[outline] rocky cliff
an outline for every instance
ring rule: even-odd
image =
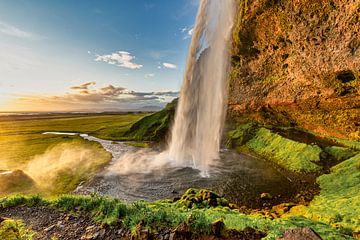
[[[292,126],[328,136],[360,141],[360,0],[352,0],[239,0],[239,7],[236,26],[234,32],[232,67],[229,83],[229,118],[238,121],[250,120],[262,123],[283,126]]]

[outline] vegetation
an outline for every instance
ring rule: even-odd
[[[0,117],[0,150],[2,154],[0,158],[0,170],[20,170],[14,173],[0,176],[0,195],[18,192],[21,193],[33,193],[58,194],[67,193],[75,189],[79,183],[88,179],[111,160],[111,154],[104,150],[99,143],[85,140],[79,136],[70,136],[50,134],[42,134],[45,132],[67,132],[86,133],[104,139],[121,139],[123,133],[131,127],[131,124],[147,115],[145,114],[93,115],[64,115],[33,117],[27,119],[15,117],[16,119]],[[31,168],[35,169],[33,172]],[[17,179],[20,181],[13,181]]]
[[[212,207],[208,205],[202,205],[199,209],[199,205],[186,206],[180,201],[161,200],[153,203],[141,201],[130,204],[114,199],[95,196],[81,196],[67,195],[53,199],[45,199],[38,197],[29,197],[19,196],[4,198],[0,200],[0,208],[12,207],[21,205],[32,206],[45,206],[75,213],[82,213],[91,214],[95,220],[112,225],[121,222],[127,229],[135,234],[136,230],[140,226],[153,232],[159,231],[163,229],[173,229],[182,224],[186,224],[192,231],[202,234],[208,234],[211,230],[211,224],[222,218],[227,229],[243,230],[247,227],[251,227],[267,233],[266,239],[275,239],[283,234],[285,230],[298,227],[310,226],[322,236],[326,239],[352,239],[349,235],[351,231],[340,228],[336,229],[322,222],[303,217],[291,217],[272,220],[259,215],[246,215],[241,213],[236,209],[233,210],[228,207],[220,206]],[[204,190],[201,192],[211,194]]]
[[[266,159],[270,160],[282,167],[291,171],[298,172],[316,172],[322,168],[315,163],[320,162],[320,154],[322,153],[322,149],[316,145],[309,145],[304,143],[300,143],[283,137],[275,133],[268,129],[261,127],[259,127],[251,123],[248,123],[237,127],[236,129],[228,133],[228,145],[235,147],[240,151],[250,151],[255,153]]]
[[[290,215],[302,215],[312,219],[318,220],[326,223],[336,228],[348,229],[348,231],[360,232],[360,207],[359,209],[360,201],[360,154],[359,154],[337,165],[331,169],[331,173],[323,175],[318,178],[318,182],[321,188],[321,194],[315,198],[308,207],[303,206],[299,206],[292,209]]]
[[[35,232],[34,232],[29,229],[28,230],[22,221],[21,221],[9,219],[4,219],[4,221],[0,223],[0,239],[5,240],[31,240],[35,234]]]
[[[131,127],[126,133],[125,131],[124,137],[130,139],[134,140],[149,141],[160,141],[164,140],[172,122],[175,114],[175,110],[177,103],[177,99],[167,105],[164,109],[151,115],[145,117],[131,126]]]

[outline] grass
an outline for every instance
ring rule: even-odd
[[[255,228],[268,234],[265,239],[276,239],[283,234],[284,231],[291,228],[310,226],[316,231],[325,239],[353,239],[348,235],[352,233],[340,228],[336,229],[322,222],[303,217],[293,217],[271,220],[258,215],[246,215],[241,213],[237,210],[232,210],[227,207],[214,207],[198,208],[195,206],[188,208],[181,203],[164,200],[151,203],[151,202],[140,201],[133,203],[126,203],[115,199],[96,196],[81,196],[67,195],[52,199],[44,199],[38,196],[32,197],[16,196],[4,198],[0,200],[0,208],[12,207],[21,205],[34,206],[45,206],[76,213],[85,213],[89,214],[96,220],[110,225],[121,223],[130,231],[134,233],[139,226],[146,228],[154,232],[164,229],[173,229],[182,224],[187,224],[192,231],[202,234],[208,234],[211,230],[211,224],[219,219],[223,219],[227,229],[231,229],[242,230],[247,227]]]
[[[1,224],[0,222],[0,239],[5,240],[32,240],[36,233],[31,230],[26,228],[25,224],[22,221],[9,219],[5,219]]]

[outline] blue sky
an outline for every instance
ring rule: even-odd
[[[55,111],[91,109],[97,110],[112,110],[145,105],[160,105],[174,97],[180,88],[189,44],[191,29],[194,24],[198,4],[198,0],[109,0],[105,1],[95,0],[65,0],[59,1],[37,0],[1,0],[0,8],[0,111]]]

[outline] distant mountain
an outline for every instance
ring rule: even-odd
[[[162,106],[150,105],[148,106],[144,106],[139,108],[138,110],[141,111],[159,111],[163,109],[163,108]]]

